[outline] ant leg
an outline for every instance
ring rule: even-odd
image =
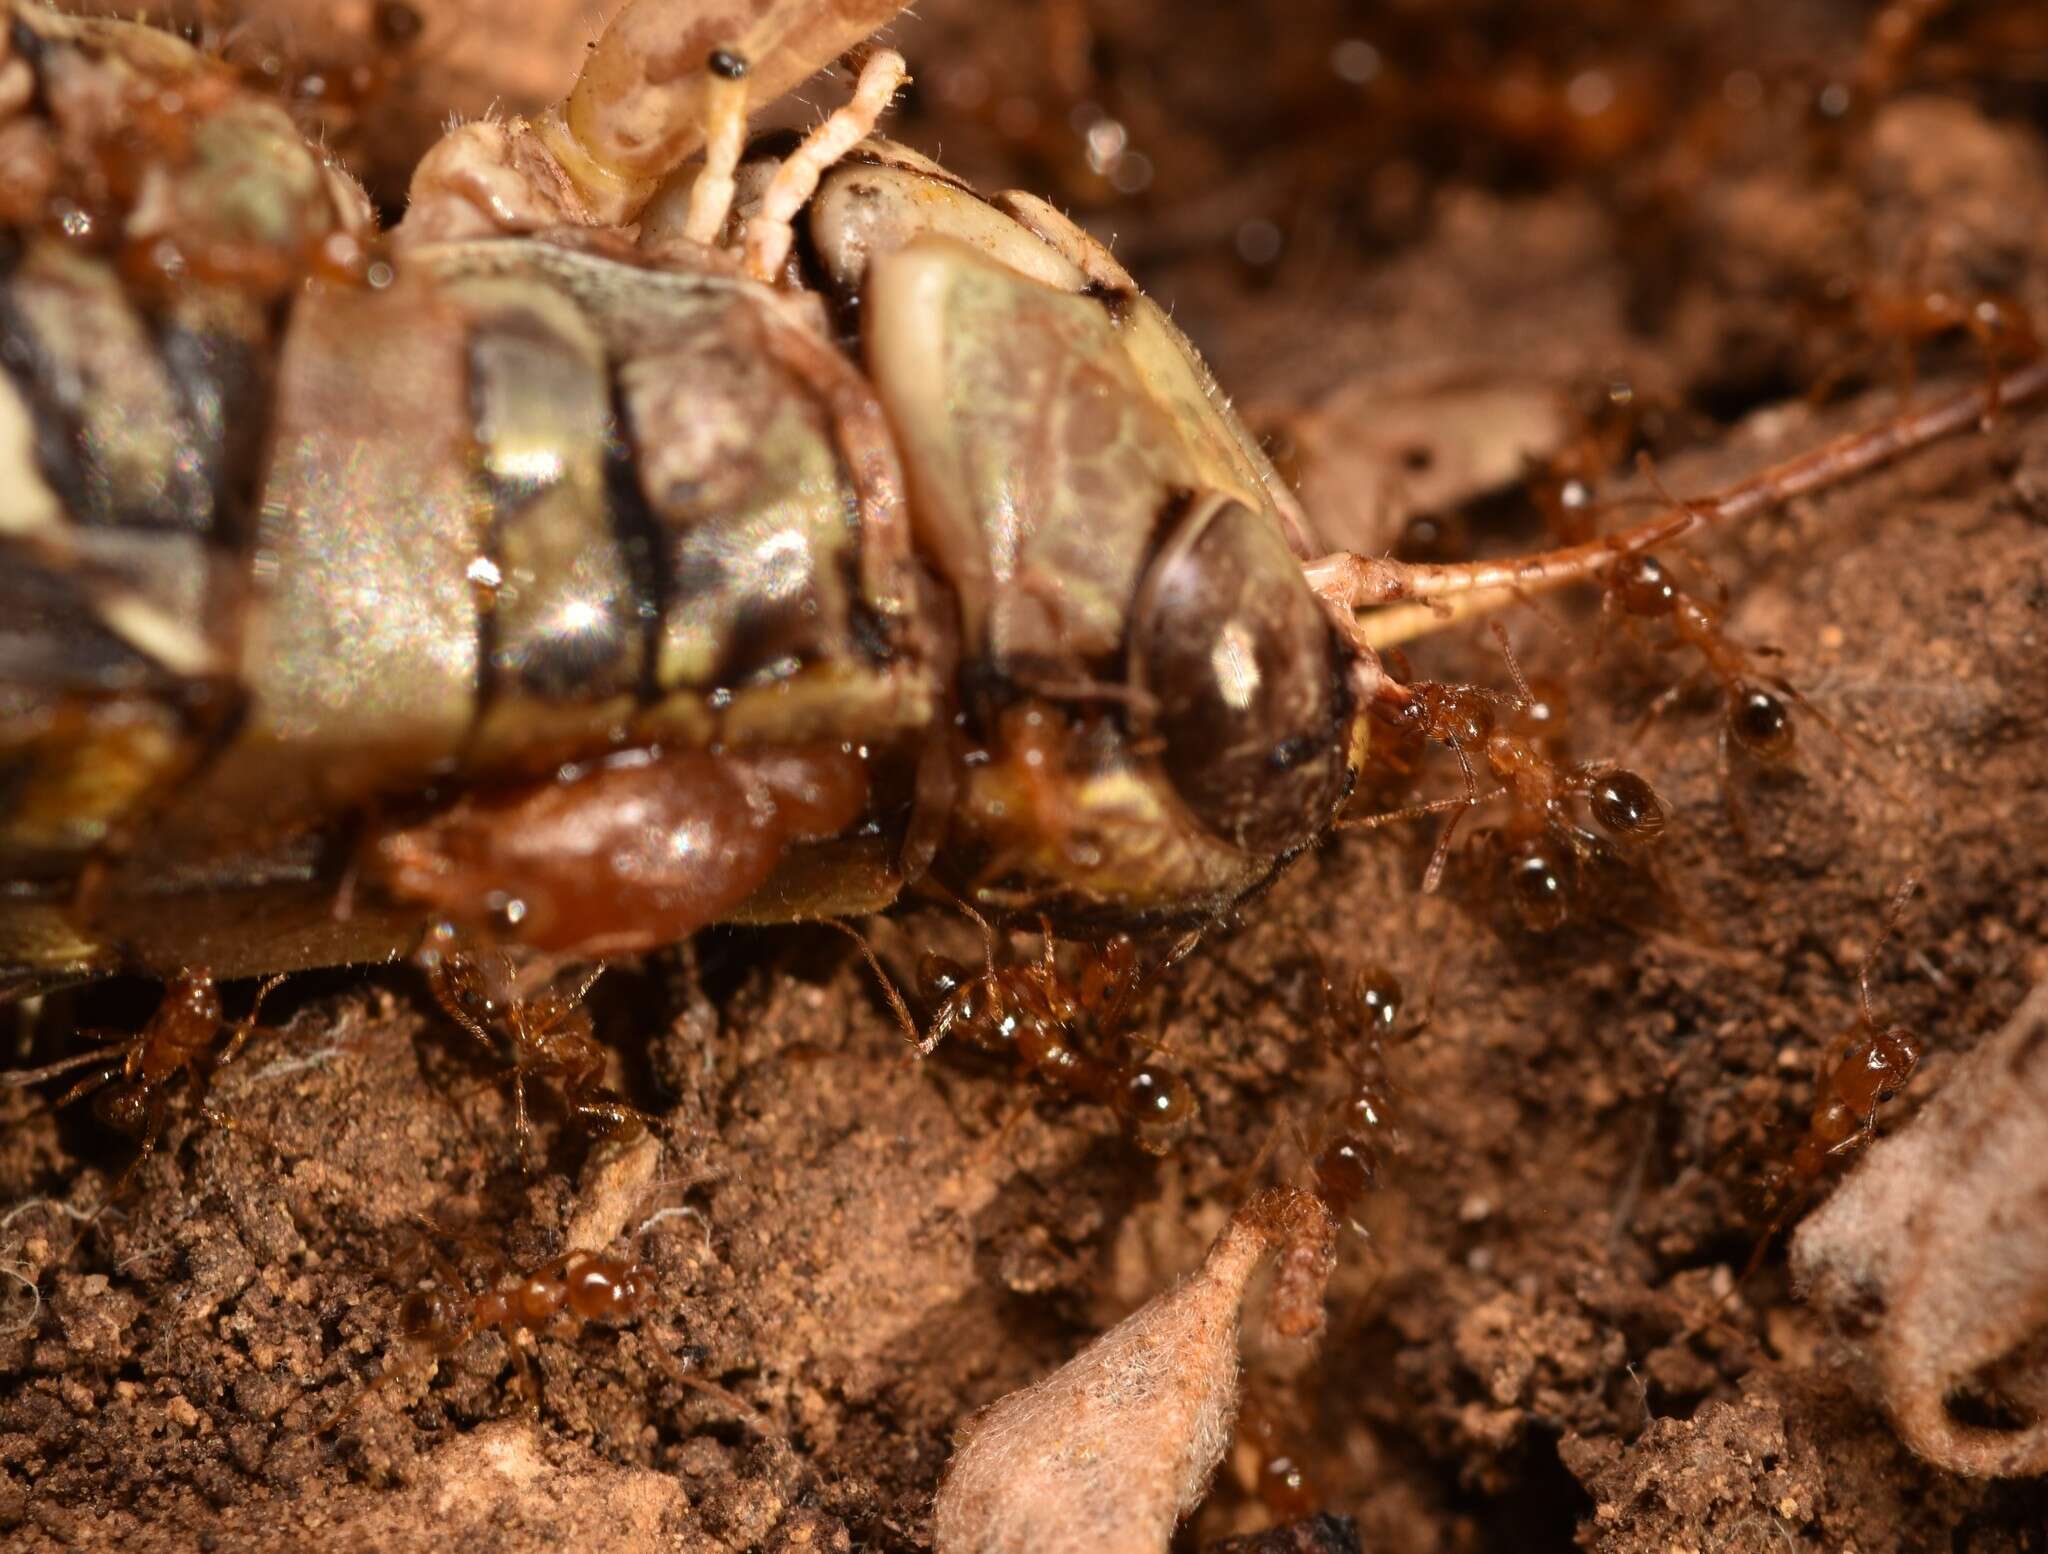
[[[1479,800],[1461,794],[1367,816],[1345,817],[1335,823],[1335,829],[1376,829],[1404,821],[1427,818],[1453,811],[1468,809],[1507,790],[1499,789]]]
[[[1719,729],[1717,743],[1717,767],[1724,805],[1733,831],[1745,853],[1754,853],[1753,837],[1745,814],[1735,792],[1733,765],[1731,755],[1731,737],[1727,721],[1723,719]]]
[[[123,1196],[135,1181],[141,1168],[157,1151],[167,1116],[167,1100],[160,1090],[151,1090],[145,1105],[144,1125],[138,1132],[138,1146],[136,1154],[94,1214],[94,1219],[117,1199]]]
[[[1788,680],[1781,676],[1772,675],[1764,677],[1772,687],[1797,705],[1823,727],[1838,743],[1848,764],[1858,775],[1878,789],[1895,804],[1905,808],[1908,801],[1898,788],[1869,766],[1858,756],[1855,741],[1838,723]]]
[[[124,1076],[125,1064],[109,1065],[77,1082],[60,1097],[51,1109],[58,1110],[86,1097],[111,1082]],[[93,1056],[103,1056],[122,1048],[111,1048]],[[76,1067],[75,1063],[59,1067]]]
[[[1880,953],[1895,931],[1906,908],[1922,881],[1917,873],[1909,873],[1897,888],[1887,908],[1880,934],[1866,955],[1858,974],[1859,1001],[1865,1026],[1873,1032],[1881,1028],[1875,1016],[1869,990],[1870,976]]]
[[[541,1399],[532,1364],[517,1332],[507,1334],[507,1346],[511,1351],[517,1372],[526,1412],[537,1416],[540,1410]]]
[[[271,977],[261,984],[246,1016],[231,1028],[231,1034],[217,1061],[216,1066],[233,1061],[257,1030],[262,1004],[270,993],[286,979],[286,974],[280,973]]]
[[[685,239],[708,248],[715,245],[729,217],[736,186],[734,174],[744,148],[749,93],[746,60],[736,52],[715,49],[707,59],[708,81],[705,95],[704,164],[692,186],[683,232]]]
[[[774,173],[755,213],[747,221],[745,248],[747,271],[758,281],[770,284],[782,270],[793,242],[792,220],[812,195],[824,173],[870,133],[908,75],[903,57],[891,48],[874,52],[862,66],[853,98],[812,131]]]
[[[516,1150],[523,1164],[528,1153],[531,1142],[531,1124],[526,1104],[525,1081],[526,1069],[522,1066],[515,1066],[513,1073],[515,1104],[514,1137]]]
[[[1535,700],[1513,649],[1506,628],[1497,620],[1492,620],[1489,624],[1507,664],[1512,679],[1517,689],[1518,703],[1517,712],[1533,706]]]
[[[0,1085],[13,1088],[24,1087],[71,1072],[79,1068],[119,1055],[125,1059],[127,1053],[135,1044],[136,1038],[128,1037],[120,1041],[37,1068],[0,1073]],[[123,1064],[114,1064],[106,1076],[76,1089],[56,1104],[60,1107],[81,1096],[121,1071]]]

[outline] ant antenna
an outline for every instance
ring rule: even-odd
[[[853,940],[879,984],[906,1037],[921,1057],[929,1056],[938,1038],[921,1033],[896,985],[880,961],[867,938],[849,923],[840,918],[826,917],[817,920],[822,924],[837,930]]]
[[[968,902],[935,879],[927,876],[924,884],[969,919],[977,928],[983,940],[985,972],[992,979],[997,975],[996,962],[997,935],[989,920]]]
[[[1488,622],[1502,652],[1517,690],[1520,705],[1517,710],[1524,710],[1533,705],[1535,700],[1521,668],[1505,627],[1497,619]]]
[[[1919,874],[1909,874],[1896,890],[1888,907],[1881,932],[1864,959],[1858,977],[1859,997],[1866,1026],[1874,1031],[1878,1026],[1871,1003],[1869,980],[1878,956],[1896,929],[1906,907],[1921,882]]]

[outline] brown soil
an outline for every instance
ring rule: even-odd
[[[1718,769],[1712,705],[1687,703],[1633,736],[1639,712],[1687,665],[1599,639],[1591,599],[1505,616],[1528,669],[1568,683],[1577,755],[1622,754],[1654,780],[1676,817],[1647,907],[1540,939],[1505,928],[1466,870],[1424,898],[1425,827],[1345,838],[1302,861],[1165,985],[1156,1029],[1196,1080],[1203,1125],[1164,1162],[1133,1152],[1101,1110],[1044,1100],[1005,1127],[1025,1091],[952,1053],[916,1064],[845,941],[817,931],[707,933],[690,953],[601,983],[597,1014],[630,1096],[662,1117],[660,1179],[615,1213],[660,1281],[652,1317],[539,1341],[533,1413],[494,1334],[384,1389],[327,1435],[315,1427],[397,1357],[394,1264],[415,1214],[473,1226],[522,1266],[560,1251],[588,1154],[543,1099],[532,1169],[515,1158],[505,1091],[400,971],[305,977],[278,997],[281,1030],[219,1078],[214,1124],[185,1112],[129,1199],[82,1227],[126,1157],[89,1115],[9,1092],[0,1109],[0,1365],[0,1532],[14,1549],[919,1549],[951,1430],[968,1411],[1042,1374],[1194,1260],[1258,1174],[1293,1168],[1289,1127],[1312,1127],[1336,1080],[1299,1014],[1314,970],[1384,962],[1419,990],[1442,964],[1434,1022],[1391,1056],[1405,1147],[1342,1256],[1320,1354],[1248,1353],[1252,1392],[1328,1508],[1383,1554],[1494,1550],[2039,1550],[2048,1516],[2042,1483],[1959,1480],[1910,1456],[1816,1317],[1789,1296],[1777,1254],[1730,1296],[1757,1236],[1744,1183],[1797,1140],[1823,1050],[1855,1018],[1855,974],[1893,887],[1915,869],[1927,888],[1874,977],[1887,1017],[1925,1033],[1931,1054],[1883,1125],[1893,1129],[2048,968],[2048,420],[2013,413],[1994,428],[1705,546],[1741,640],[1783,646],[1786,673],[1849,734],[1854,755],[1805,716],[1794,770]],[[895,130],[983,182],[1038,186],[1089,213],[1271,429],[1321,419],[1324,447],[1369,448],[1385,423],[1418,429],[1319,498],[1330,530],[1377,548],[1429,470],[1501,467],[1502,418],[1473,405],[1625,377],[1661,409],[1650,436],[1671,486],[1704,491],[1897,405],[1891,354],[1817,306],[1830,283],[2013,291],[2048,319],[2045,39],[1971,43],[2032,9],[1986,4],[1943,19],[1882,87],[1821,113],[1862,55],[1861,11],[1816,0],[1525,8],[1477,3],[1359,20],[1343,7],[1121,0],[989,8],[927,0],[903,37],[923,86]],[[370,170],[386,181],[447,105],[427,94],[444,12],[422,5],[431,26]],[[1476,478],[1445,496],[1482,550],[1541,543],[1526,497]],[[1072,123],[1122,122],[1151,179],[1127,195],[1088,168]],[[1233,1457],[1189,1542],[1251,1531],[1272,1520]],[[1418,674],[1504,683],[1491,639],[1456,633],[1415,650]],[[46,1008],[37,1060],[72,1027],[134,1013],[121,988]],[[660,1343],[765,1415],[769,1435],[649,1361]],[[1632,119],[1569,113],[1561,86],[1596,68]],[[1097,32],[1069,69],[1043,29],[1085,13]],[[919,915],[883,931],[886,944],[952,942],[957,925]],[[465,93],[516,53],[509,27],[462,66]],[[1801,395],[1839,368],[1860,399],[1815,413]],[[1927,374],[1979,372],[1967,342],[1922,353]],[[1380,87],[1338,79],[1367,67],[1348,37],[1376,44]],[[576,4],[514,8],[544,30]],[[1480,96],[1521,71],[1529,92]]]

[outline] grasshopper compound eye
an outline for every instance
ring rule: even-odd
[[[1137,606],[1132,669],[1164,748],[1161,760],[1175,791],[1204,825],[1245,852],[1276,857],[1293,850],[1320,831],[1348,776],[1343,742],[1347,704],[1337,643],[1322,607],[1302,581],[1300,568],[1271,523],[1238,502],[1216,501],[1196,511],[1176,530],[1148,575]]]

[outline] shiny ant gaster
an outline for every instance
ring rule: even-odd
[[[537,1389],[518,1335],[543,1331],[563,1322],[628,1321],[641,1314],[654,1289],[653,1272],[639,1261],[574,1248],[525,1273],[497,1280],[480,1292],[471,1293],[462,1274],[438,1254],[427,1253],[435,1279],[406,1295],[399,1309],[399,1329],[415,1363],[389,1366],[318,1427],[321,1433],[331,1429],[373,1393],[399,1379],[423,1369],[426,1362],[449,1358],[484,1329],[499,1328],[511,1350],[529,1406],[537,1403]]]

